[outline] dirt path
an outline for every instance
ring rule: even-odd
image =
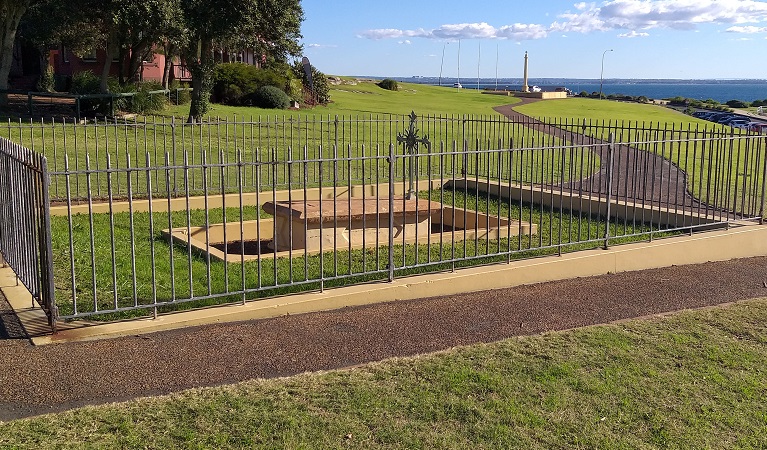
[[[617,274],[428,299],[406,301],[231,324],[220,324],[118,339],[33,347],[23,336],[4,299],[0,299],[0,415],[2,421],[81,406],[173,392],[194,387],[227,384],[254,378],[284,376],[310,371],[339,368],[397,356],[414,355],[462,345],[602,323],[629,318],[767,296],[767,258],[756,258]]]

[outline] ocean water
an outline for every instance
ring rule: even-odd
[[[763,100],[767,99],[767,80],[611,80],[604,80],[602,91],[605,95],[616,94],[635,96],[645,96],[651,99],[661,99],[679,96],[699,100],[712,99],[722,103],[735,99],[746,101]],[[583,91],[590,93],[600,91],[599,80],[567,79],[529,79],[529,86],[537,85],[544,91],[552,91],[559,87],[566,87],[577,94]],[[460,82],[464,89],[494,89],[521,90],[523,80],[503,78],[498,80],[485,78],[475,79],[461,78]],[[440,79],[432,77],[413,77],[411,78],[394,78],[400,81],[423,84],[439,85]],[[454,78],[442,78],[441,84],[449,88],[458,80]]]

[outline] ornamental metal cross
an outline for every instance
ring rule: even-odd
[[[418,130],[415,126],[417,121],[417,116],[414,111],[411,111],[409,128],[405,133],[397,133],[397,141],[404,144],[406,149],[406,154],[410,155],[408,160],[409,166],[409,189],[406,197],[408,200],[413,198],[415,194],[415,167],[417,163],[416,157],[419,144],[429,145],[430,143],[427,136],[425,135],[421,138],[418,137]]]

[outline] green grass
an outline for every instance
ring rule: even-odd
[[[580,98],[560,99],[519,106],[515,109],[530,116],[553,120],[566,116],[570,122],[583,123],[584,120],[594,126],[578,131],[607,140],[609,131],[615,132],[617,142],[646,142],[636,146],[642,150],[661,155],[676,164],[688,174],[687,181],[688,190],[708,203],[732,209],[749,206],[759,201],[765,162],[765,137],[748,136],[747,132],[723,126],[689,116],[673,109],[654,105]],[[745,193],[745,199],[740,195],[733,199],[734,192]],[[709,139],[709,142],[695,142],[694,139]],[[614,129],[597,127],[602,124]]]
[[[216,117],[242,118],[274,115],[278,113],[290,117],[298,117],[307,115],[330,116],[353,116],[390,114],[406,115],[413,111],[420,115],[494,115],[492,107],[517,103],[521,100],[514,97],[487,95],[472,89],[453,89],[444,87],[407,83],[399,83],[400,87],[399,91],[391,91],[378,87],[374,82],[362,81],[354,85],[344,84],[333,86],[330,91],[331,101],[327,106],[319,106],[308,109],[279,111],[249,107],[235,107],[215,104],[211,105],[210,115]],[[163,115],[186,119],[188,112],[188,105],[180,105],[167,108]]]
[[[630,121],[648,124],[652,123],[661,125],[672,124],[682,124],[685,128],[688,124],[711,125],[711,123],[682,113],[672,109],[656,105],[581,98],[562,99],[542,101],[515,107],[516,110],[526,115],[538,118],[563,118],[598,121],[613,122]]]
[[[767,300],[761,299],[705,310],[679,313],[672,316],[510,339],[496,343],[470,346],[418,357],[394,359],[350,369],[268,380],[253,380],[229,386],[195,389],[175,394],[81,409],[0,424],[0,447],[17,448],[339,448],[448,448],[529,449],[580,448],[609,449],[664,448],[760,449],[767,441],[767,414],[763,405],[767,392]]]
[[[206,295],[251,290],[247,297],[251,299],[319,289],[319,278],[329,287],[387,278],[388,252],[386,247],[376,247],[374,242],[368,242],[367,248],[352,251],[342,248],[319,255],[306,255],[297,250],[291,258],[263,259],[242,264],[208,261],[205,255],[181,245],[170,246],[160,230],[169,228],[169,219],[174,227],[205,226],[205,210],[173,212],[170,219],[167,213],[134,213],[132,219],[128,213],[83,215],[72,216],[72,234],[66,217],[53,217],[51,229],[54,260],[56,299],[60,315],[74,314],[72,279],[74,279],[78,313],[95,311],[94,297],[99,310],[153,304],[153,297],[159,302],[182,300]],[[607,222],[601,217],[555,210],[499,200],[489,195],[447,190],[422,192],[420,196],[447,204],[536,224],[539,233],[506,239],[453,241],[449,233],[441,242],[435,238],[428,244],[402,246],[395,242],[394,261],[398,276],[403,276],[557,253],[560,245],[565,252],[600,246]],[[646,236],[621,237],[653,231],[659,237],[665,236],[655,223],[652,229],[646,224],[612,220],[610,225],[613,244],[643,240]],[[238,301],[240,295],[226,295],[219,298],[172,305],[173,309],[194,307]],[[104,316],[105,320],[150,314],[150,308],[136,311]],[[251,206],[243,210],[243,221],[267,216]],[[208,211],[209,223],[222,223],[224,211],[219,208]],[[228,223],[240,221],[240,211],[230,207],[226,212]],[[134,296],[134,271],[136,291]]]
[[[206,124],[189,125],[180,119],[173,122],[171,117],[139,118],[135,121],[104,123],[40,125],[10,123],[0,126],[0,135],[47,156],[50,171],[63,172],[68,163],[69,170],[79,172],[70,177],[70,195],[75,198],[87,197],[88,192],[85,170],[124,169],[128,167],[146,167],[148,155],[150,165],[164,165],[166,158],[171,165],[182,166],[185,159],[192,165],[207,163],[236,163],[240,154],[246,163],[324,158],[372,158],[389,153],[389,144],[394,144],[395,154],[403,154],[403,146],[397,143],[397,135],[407,130],[410,121],[405,115],[414,109],[420,118],[416,126],[420,137],[428,136],[433,152],[462,149],[465,140],[470,149],[508,148],[511,142],[523,142],[527,145],[559,145],[567,143],[517,124],[511,124],[492,110],[493,106],[517,102],[515,98],[486,95],[470,90],[456,90],[431,86],[404,84],[402,90],[395,92],[382,89],[369,82],[352,85],[340,85],[333,91],[335,100],[330,106],[298,111],[281,111],[214,105]],[[222,176],[217,170],[210,171],[208,182],[217,191],[222,182],[230,193],[237,184],[236,171],[229,167]],[[350,166],[352,176],[361,179],[360,165],[366,164],[369,177],[384,164],[369,159],[363,163],[341,161],[341,172],[345,174]],[[91,194],[96,197],[105,197],[107,177],[101,174],[91,177]],[[62,175],[52,178],[51,194],[58,199],[66,197],[66,181]],[[127,196],[125,172],[114,175],[114,196]],[[167,196],[166,178],[160,174],[153,177],[154,196]],[[190,190],[199,193],[203,189],[200,170],[192,167]],[[249,165],[244,177],[245,191],[255,191],[253,173],[256,169]],[[285,173],[280,171],[275,179],[269,181],[270,172],[263,179],[261,189],[270,189],[273,182],[286,183]],[[180,169],[172,172],[174,195],[184,192]],[[132,188],[135,195],[145,195],[146,182],[135,172],[136,182]],[[167,111],[168,115],[180,116],[184,107],[174,107]],[[309,185],[316,185],[319,178],[310,178]],[[426,153],[426,146],[421,144],[420,153]]]

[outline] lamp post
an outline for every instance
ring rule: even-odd
[[[612,49],[608,49],[603,52],[601,67],[600,80],[600,88],[599,99],[602,99],[603,78],[604,66],[604,62],[605,56],[607,52],[611,52],[614,50]]]

